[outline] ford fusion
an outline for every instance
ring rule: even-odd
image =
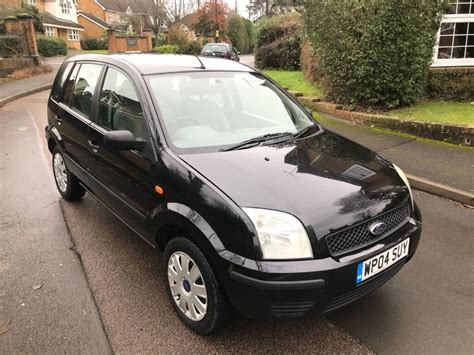
[[[69,201],[79,200],[87,191],[141,238],[162,253],[162,269],[166,291],[178,317],[191,329],[204,335],[222,326],[232,310],[254,317],[297,317],[312,313],[326,313],[343,306],[369,293],[393,277],[416,252],[421,232],[421,215],[414,201],[406,176],[398,167],[379,155],[323,127],[302,106],[270,79],[253,69],[232,61],[191,56],[140,54],[82,55],[67,59],[60,68],[48,102],[48,125],[45,129],[56,184],[61,197]]]

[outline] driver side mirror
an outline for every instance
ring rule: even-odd
[[[131,132],[127,130],[119,130],[117,131],[108,131],[104,136],[104,145],[108,148],[116,150],[141,150],[144,148],[146,141],[142,138],[135,138]]]

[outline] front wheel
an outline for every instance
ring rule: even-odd
[[[193,243],[187,239],[179,237],[174,239],[166,246],[164,254],[163,266],[164,274],[167,275],[165,283],[168,295],[178,316],[184,324],[194,331],[200,334],[208,334],[217,329],[227,319],[229,311],[228,302],[216,278],[214,273],[207,260],[198,247]]]
[[[52,161],[53,169],[54,176],[57,188],[63,199],[70,201],[77,200],[81,198],[85,193],[85,189],[80,185],[78,179],[70,172],[65,163],[63,155],[59,148],[56,146],[53,151]]]

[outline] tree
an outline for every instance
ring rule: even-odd
[[[167,2],[166,6],[170,25],[171,24],[175,24],[180,22],[182,18],[188,14],[192,13],[194,9],[194,5],[191,1],[185,0],[166,0]]]
[[[136,0],[138,5],[142,10],[144,14],[145,27],[152,30],[156,36],[158,36],[163,25],[167,22],[168,18],[168,12],[167,5],[165,0]]]
[[[193,26],[197,33],[208,36],[213,36],[218,30],[221,36],[225,34],[227,27],[227,18],[228,8],[226,4],[221,0],[212,0],[205,2],[202,6],[197,12],[198,19],[197,23]]]
[[[255,41],[255,34],[254,25],[251,21],[240,16],[233,10],[229,15],[227,21],[227,35],[230,40],[235,48],[244,54],[249,53],[253,49]]]

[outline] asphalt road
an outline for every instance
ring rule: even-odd
[[[107,334],[113,350],[118,353],[171,352],[326,352],[368,352],[372,350],[384,353],[472,353],[474,349],[472,333],[474,326],[473,299],[473,232],[474,211],[447,200],[416,192],[415,196],[424,215],[424,234],[418,253],[394,279],[367,297],[325,318],[310,317],[298,320],[259,321],[236,317],[226,329],[210,337],[198,337],[183,327],[175,316],[164,290],[160,268],[161,256],[142,242],[88,194],[80,203],[61,202],[64,217],[81,260]],[[44,126],[46,93],[39,93],[5,106],[4,110],[29,110],[40,127]]]

